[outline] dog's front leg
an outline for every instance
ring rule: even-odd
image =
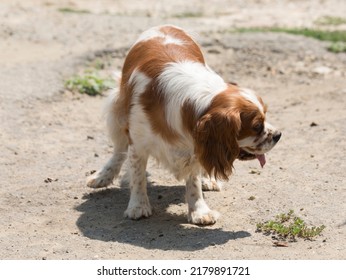
[[[216,179],[209,176],[205,173],[203,173],[201,177],[202,190],[205,191],[221,191],[222,187],[222,186],[221,182],[217,181]]]
[[[193,224],[206,225],[214,224],[217,220],[220,214],[216,211],[211,210],[206,203],[203,198],[202,187],[200,176],[190,176],[186,181],[186,198],[188,205],[188,218],[189,222],[193,223]]]
[[[128,151],[129,170],[130,180],[130,189],[131,193],[130,195],[130,199],[127,210],[125,211],[124,216],[133,219],[139,219],[142,217],[149,217],[152,213],[151,206],[147,194],[146,168],[148,157],[147,155],[139,154],[133,145],[130,145]]]

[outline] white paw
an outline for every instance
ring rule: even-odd
[[[105,172],[102,170],[93,174],[87,178],[87,186],[91,188],[104,188],[111,184],[112,184],[114,178],[112,172]]]
[[[137,220],[143,217],[147,218],[148,217],[152,215],[152,209],[148,200],[146,199],[139,203],[135,203],[135,204],[130,202],[128,207],[124,213],[124,217],[131,218],[129,219]]]
[[[219,212],[211,210],[207,211],[209,212],[203,212],[195,211],[189,212],[188,217],[188,221],[194,224],[201,225],[210,225],[215,224],[218,219],[220,215]]]
[[[202,190],[205,191],[221,191],[222,188],[221,183],[214,180],[211,180],[206,178],[202,178]]]

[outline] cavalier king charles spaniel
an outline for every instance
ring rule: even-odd
[[[267,108],[260,97],[251,90],[226,82],[206,64],[204,57],[198,44],[182,29],[172,26],[158,26],[145,31],[131,48],[124,62],[119,91],[111,95],[107,113],[107,122],[114,149],[113,155],[103,168],[89,177],[87,185],[92,188],[100,188],[107,187],[119,173],[122,164],[128,159],[129,170],[130,200],[124,216],[133,219],[148,217],[153,213],[147,194],[146,168],[149,155],[154,157],[174,174],[176,178],[186,180],[186,198],[188,205],[188,221],[195,224],[206,225],[216,223],[219,213],[210,209],[204,200],[202,190],[220,190],[218,180],[227,180],[232,172],[235,159],[245,160],[258,159],[262,168],[265,163],[265,153],[272,149],[281,137],[281,133],[266,121]]]

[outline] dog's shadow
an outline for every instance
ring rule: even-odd
[[[112,188],[90,193],[84,196],[85,201],[75,209],[82,213],[77,222],[77,225],[85,237],[106,242],[116,242],[125,243],[150,249],[193,251],[203,249],[207,247],[224,244],[230,240],[241,238],[249,237],[250,233],[243,231],[236,232],[223,230],[214,226],[206,227],[200,227],[187,224],[186,212],[183,212],[179,215],[171,213],[167,210],[170,205],[182,203],[184,198],[185,186],[150,186],[148,189],[149,198],[154,209],[152,217],[135,221],[123,218],[124,209],[126,209],[129,197],[129,190],[125,188]],[[186,205],[180,206],[186,210]]]

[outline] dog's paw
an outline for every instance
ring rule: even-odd
[[[124,217],[129,218],[135,220],[137,220],[144,217],[145,218],[146,218],[152,215],[152,209],[150,205],[149,201],[144,201],[141,203],[130,205],[128,207],[124,213]]]
[[[108,172],[98,171],[87,178],[87,186],[91,188],[104,188],[112,184],[114,177],[113,179],[113,174],[110,173],[112,172]]]
[[[193,211],[189,213],[188,217],[188,221],[194,224],[199,225],[210,225],[215,224],[218,219],[220,215],[219,212],[211,210],[209,210],[209,211],[205,213],[201,213],[198,211]]]
[[[221,183],[214,180],[211,180],[206,178],[202,178],[202,190],[205,191],[221,191],[222,187]]]

